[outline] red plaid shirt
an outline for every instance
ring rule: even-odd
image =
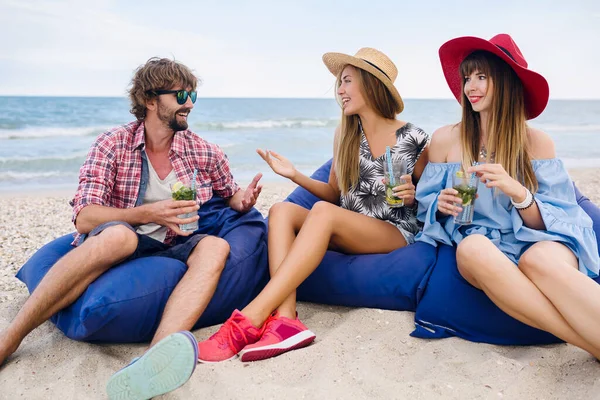
[[[98,136],[80,170],[78,190],[70,203],[73,208],[72,220],[74,224],[80,211],[85,207],[92,204],[123,209],[135,207],[138,198],[142,176],[142,152],[145,147],[144,122],[136,121],[126,125],[115,128]],[[169,158],[179,181],[186,177],[192,178],[194,168],[198,168],[197,179],[197,200],[203,203],[211,199],[214,193],[226,199],[234,195],[239,189],[231,174],[227,157],[217,145],[209,143],[190,131],[186,130],[175,133],[169,154]],[[164,242],[169,244],[177,234],[169,229]],[[82,239],[82,235],[77,234],[73,243],[75,245]]]

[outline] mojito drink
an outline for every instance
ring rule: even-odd
[[[173,200],[196,200],[196,190],[192,189],[190,184],[187,184],[179,181],[171,186],[172,196]],[[194,222],[186,224],[181,224],[180,227],[181,230],[187,232],[192,232],[198,229],[198,221],[194,221]],[[183,219],[192,217],[196,215],[196,211],[191,213],[189,213],[178,215],[178,217]]]
[[[462,171],[458,171],[453,178],[453,188],[458,192],[457,197],[461,198],[463,204],[456,204],[462,208],[462,210],[455,218],[455,224],[460,225],[467,225],[473,223],[474,209],[477,191],[477,185],[478,181],[477,177],[467,175]]]
[[[407,174],[407,165],[405,159],[393,159],[388,162],[387,160],[383,160],[384,183],[385,187],[386,201],[389,207],[393,208],[402,207],[404,206],[404,198],[395,197],[393,188],[401,185],[405,183],[402,176]]]
[[[398,207],[403,207],[404,205],[404,198],[399,198],[394,195],[394,193],[393,188],[403,183],[399,183],[396,185],[391,185],[388,183],[384,186],[386,186],[386,201],[389,206],[393,208]]]

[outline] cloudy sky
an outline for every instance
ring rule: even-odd
[[[451,94],[444,81],[437,54],[440,45],[451,38],[468,35],[489,38],[500,32],[510,33],[522,50],[531,68],[543,74],[550,82],[551,98],[581,99],[600,98],[600,79],[597,72],[600,65],[600,2],[592,0],[556,1],[409,1],[345,0],[204,1],[30,0],[0,0],[0,95],[120,96],[124,94],[133,70],[152,56],[163,56],[177,59],[191,67],[203,81],[200,91],[201,97],[331,97],[333,80],[321,61],[323,52],[334,51],[354,54],[360,47],[375,47],[389,55],[399,68],[398,89],[405,98],[450,98]]]

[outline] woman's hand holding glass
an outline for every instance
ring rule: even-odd
[[[412,179],[411,175],[408,174],[400,176],[404,183],[403,183],[393,188],[394,195],[398,198],[404,198],[404,206],[413,206],[415,203],[415,198],[416,188],[414,184],[412,183]]]
[[[482,183],[484,183],[487,188],[497,188],[516,202],[520,202],[524,200],[527,194],[526,188],[520,183],[509,175],[505,170],[501,164],[481,164],[467,168],[467,173],[475,173]]]
[[[275,173],[286,178],[293,180],[297,172],[293,164],[286,158],[271,150],[267,150],[257,149],[257,152],[261,157],[270,167]]]
[[[462,211],[462,207],[461,207],[456,204],[462,204],[462,199],[458,195],[458,191],[450,187],[443,190],[439,192],[437,203],[438,211],[442,214],[451,216],[455,217]]]
[[[489,164],[485,163],[469,167],[465,173],[470,174],[475,173],[481,182],[488,188],[496,188],[501,191],[515,201],[520,202],[524,200],[527,194],[526,188],[520,183],[509,175],[501,164]],[[439,193],[438,200],[438,211],[443,214],[457,216],[462,209],[458,204],[462,204],[462,199],[458,196],[458,191],[452,188],[446,188]]]

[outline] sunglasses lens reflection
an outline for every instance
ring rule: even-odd
[[[177,92],[177,100],[178,104],[182,105],[183,104],[187,101],[188,93],[187,91],[183,91],[183,90]]]
[[[176,93],[177,99],[177,103],[183,105],[187,100],[188,96],[190,96],[190,100],[192,100],[192,104],[196,102],[196,97],[199,95],[195,92],[189,92],[186,90],[178,90]],[[175,92],[170,92],[173,93]]]
[[[193,104],[194,103],[195,103],[197,96],[197,92],[194,91],[190,92],[183,90],[181,90],[176,93],[177,99],[178,104],[182,105],[185,104],[189,96]]]

